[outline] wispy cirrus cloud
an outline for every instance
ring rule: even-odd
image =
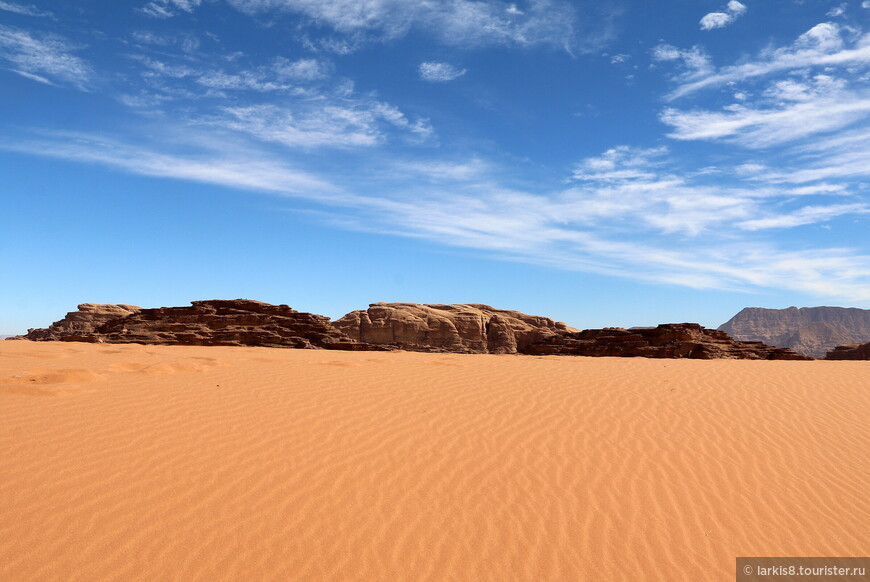
[[[856,301],[870,301],[870,257],[850,248],[789,249],[763,236],[767,231],[816,225],[837,217],[867,213],[867,204],[794,204],[794,189],[765,187],[749,184],[744,187],[699,182],[678,176],[668,168],[668,151],[661,148],[638,149],[621,146],[580,162],[577,167],[578,183],[566,189],[536,193],[504,187],[493,178],[499,173],[486,164],[465,183],[450,182],[449,190],[427,185],[414,189],[412,199],[380,200],[365,217],[344,214],[341,225],[357,224],[360,229],[430,239],[444,244],[487,251],[506,259],[696,288],[731,289],[779,288]]]
[[[788,228],[827,221],[840,216],[864,214],[870,213],[870,204],[860,203],[852,204],[838,204],[823,206],[805,206],[794,212],[753,219],[740,223],[741,228],[752,230],[779,228]]]
[[[325,196],[338,192],[338,188],[323,178],[296,168],[262,151],[243,147],[215,134],[193,140],[189,133],[175,143],[149,144],[136,144],[96,134],[52,131],[35,136],[25,136],[0,146],[0,149],[23,152],[81,162],[103,165],[142,175],[186,180],[242,189],[290,195]],[[168,136],[174,135],[172,129],[163,127],[162,134]],[[182,152],[167,153],[167,149],[182,149]]]
[[[794,184],[818,183],[808,187],[817,187],[820,183],[829,188],[839,187],[844,190],[850,184],[829,184],[824,181],[839,180],[867,180],[870,176],[870,165],[866,164],[870,156],[870,127],[864,127],[806,142],[790,151],[791,156],[788,164],[778,164],[773,167],[759,165],[749,173],[757,180],[777,184],[789,183]]]
[[[57,34],[41,34],[0,24],[0,61],[5,62],[5,68],[33,80],[48,84],[70,85],[81,89],[85,88],[92,75],[92,68],[83,59],[72,54],[78,47]]]
[[[429,120],[335,75],[342,67],[316,55],[287,57],[207,54],[198,44],[142,33],[135,39],[124,79],[133,79],[119,100],[168,120],[179,131],[203,134],[196,147],[57,132],[2,147],[111,167],[135,174],[193,181],[310,200],[323,205],[342,227],[366,229],[482,251],[505,259],[693,287],[723,289],[785,288],[857,300],[870,300],[870,257],[853,248],[790,247],[769,235],[773,232],[803,232],[850,219],[864,219],[868,208],[860,189],[841,181],[850,171],[868,173],[867,148],[859,135],[847,143],[845,131],[863,120],[868,94],[840,70],[804,72],[744,91],[740,102],[725,109],[668,107],[662,115],[673,141],[708,140],[754,149],[808,142],[807,137],[830,141],[828,150],[789,151],[778,166],[755,155],[755,163],[687,171],[674,148],[617,146],[578,161],[564,181],[532,186],[510,179],[510,169],[471,151],[465,159],[431,150],[388,154],[385,145],[427,139],[434,131]],[[572,34],[570,17],[553,24],[542,14],[543,7],[566,7],[558,2],[503,3],[449,2],[408,3],[389,0],[305,2],[294,0],[235,1],[249,12],[284,11],[309,17],[304,27],[325,29],[338,43],[390,39],[435,23],[434,36],[452,46],[557,46]],[[756,56],[756,66],[769,70],[746,78],[764,80],[778,70],[770,64],[802,50],[856,64],[846,52],[863,50],[857,36],[843,29],[813,29],[807,40]],[[652,54],[659,63],[676,62],[683,68],[675,78],[678,88],[731,74],[728,67],[717,69],[704,49],[659,45]],[[451,81],[465,70],[435,61],[420,77],[430,81]],[[193,11],[199,2],[147,3],[163,17]],[[322,170],[316,163],[325,148],[340,148],[341,170]],[[20,68],[19,73],[52,79],[45,70]],[[716,80],[687,91],[686,95],[729,82]],[[802,156],[800,168],[789,166]]]
[[[680,141],[708,141],[736,145],[759,153],[753,162],[734,167],[734,173],[749,183],[755,182],[760,189],[776,192],[773,203],[760,204],[745,220],[736,220],[730,228],[754,232],[794,229],[850,217],[854,220],[864,220],[870,209],[870,198],[865,181],[870,175],[870,93],[867,70],[870,65],[870,37],[855,29],[846,29],[832,23],[822,23],[813,27],[788,46],[768,49],[753,59],[745,60],[739,64],[692,74],[684,72],[673,79],[679,84],[669,98],[686,98],[726,83],[735,94],[735,102],[720,108],[702,107],[687,108],[667,107],[660,113],[660,120],[671,129],[668,137]],[[830,201],[829,196],[841,197],[839,201]]]
[[[22,15],[29,16],[40,17],[51,16],[52,12],[43,11],[32,5],[27,5],[0,0],[0,11],[5,11]]]
[[[180,12],[191,13],[201,4],[202,0],[153,0],[145,4],[141,9],[142,12],[150,16],[157,18],[170,18],[176,15]]]
[[[336,32],[351,38],[351,44],[344,44],[345,50],[353,50],[353,44],[364,39],[394,39],[405,35],[414,28],[430,33],[446,44],[458,46],[501,45],[527,46],[534,45],[548,45],[568,49],[576,44],[575,27],[577,20],[576,12],[571,3],[560,0],[531,0],[522,11],[515,4],[503,2],[483,2],[468,0],[435,0],[428,2],[408,2],[401,0],[324,0],[316,2],[305,0],[229,0],[240,11],[254,14],[281,11],[303,15],[313,23],[327,26]]]
[[[711,74],[714,70],[708,54],[700,46],[695,46],[689,49],[680,49],[667,43],[658,45],[652,49],[652,57],[654,61],[663,62],[676,61],[682,65],[684,72],[682,77],[692,79],[706,76]]]
[[[661,112],[660,120],[671,128],[668,137],[682,141],[715,141],[729,143],[755,150],[776,148],[778,152],[777,170],[764,168],[756,172],[756,179],[771,184],[788,183],[805,184],[817,181],[846,180],[870,177],[870,169],[864,160],[870,159],[870,90],[867,85],[870,62],[870,36],[854,29],[845,29],[833,23],[822,23],[813,27],[788,46],[769,49],[757,57],[738,64],[691,74],[683,73],[675,79],[679,86],[669,97],[688,97],[702,90],[728,83],[735,92],[735,102],[719,109],[704,107],[685,108],[667,107]],[[794,224],[826,210],[787,215],[781,224]],[[756,226],[776,223],[763,218]],[[750,90],[736,90],[751,83]]]
[[[201,96],[216,96],[220,91],[285,92],[299,92],[300,87],[309,83],[326,79],[331,73],[331,63],[311,58],[305,58],[292,61],[283,57],[275,57],[269,64],[251,68],[237,66],[233,68],[219,68],[214,65],[211,58],[190,58],[170,60],[154,58],[145,54],[130,55],[131,60],[141,65],[140,75],[153,89],[170,95],[183,95],[187,97]]]
[[[807,227],[841,216],[868,212],[868,206],[857,203],[817,204],[789,203],[793,187],[726,186],[677,176],[667,149],[618,147],[579,162],[569,187],[533,192],[500,184],[503,169],[481,158],[466,162],[420,159],[362,170],[352,167],[325,180],[319,172],[293,166],[260,148],[244,146],[222,132],[191,137],[193,130],[155,132],[166,139],[183,134],[182,144],[137,144],[91,135],[54,132],[35,137],[7,141],[1,148],[107,166],[142,175],[194,181],[309,200],[322,205],[337,227],[426,239],[442,244],[481,251],[502,259],[702,289],[789,289],[856,302],[870,300],[870,258],[851,248],[792,250],[757,236],[768,230]],[[394,187],[379,179],[376,194],[359,191],[360,178],[368,173],[397,175]],[[366,165],[379,164],[377,156],[363,161]],[[837,189],[826,194],[843,196]],[[733,228],[747,236],[735,236]]]
[[[283,80],[304,81],[315,81],[324,79],[328,77],[332,74],[332,64],[322,59],[308,58],[302,58],[295,60],[291,60],[284,57],[276,57],[272,67],[278,78]]]
[[[850,203],[818,204],[827,196],[841,197],[847,193],[844,185],[822,184],[800,188],[786,187],[769,178],[764,185],[758,185],[759,177],[766,171],[766,167],[720,169],[707,179],[705,172],[692,177],[677,169],[667,148],[636,148],[620,146],[606,151],[602,155],[582,160],[575,168],[573,179],[579,183],[560,194],[556,215],[599,226],[612,220],[613,229],[625,223],[660,234],[709,235],[712,229],[725,229],[733,234],[740,230],[753,231],[771,228],[794,227],[818,223],[848,214],[864,214],[869,205],[862,202]],[[741,184],[721,184],[719,178],[723,174],[744,174],[747,181]],[[813,197],[815,204],[802,202],[800,197]]]
[[[870,115],[870,90],[849,89],[846,80],[824,75],[817,75],[805,81],[784,80],[773,83],[759,100],[750,105],[740,103],[731,105],[722,110],[714,110],[665,108],[660,119],[673,128],[670,137],[681,140],[710,140],[725,139],[749,148],[761,148],[787,143],[819,133],[829,133],[844,128]]]
[[[867,66],[870,62],[870,34],[857,35],[851,30],[845,30],[835,23],[826,22],[818,24],[798,37],[791,45],[764,52],[754,59],[715,70],[708,68],[701,71],[694,70],[680,78],[678,87],[667,96],[672,100],[689,95],[703,89],[719,86],[734,82],[744,82],[778,73],[817,67]],[[661,53],[676,58],[685,52],[674,48],[673,51]]]
[[[395,107],[383,102],[368,102],[346,103],[336,102],[328,105],[305,103],[281,106],[273,104],[254,105],[222,108],[222,113],[203,117],[198,122],[213,126],[245,133],[261,141],[278,143],[290,147],[306,149],[324,147],[368,147],[383,143],[387,140],[383,125],[409,132],[424,139],[433,131],[426,120],[411,121]]]
[[[392,137],[415,141],[427,140],[434,131],[427,118],[410,118],[397,107],[370,94],[359,94],[350,80],[333,76],[333,64],[325,59],[308,57],[293,59],[280,56],[267,59],[266,63],[254,66],[211,55],[185,54],[178,58],[144,52],[130,55],[130,60],[141,66],[140,75],[148,89],[135,91],[135,87],[121,95],[122,103],[145,110],[156,110],[161,115],[181,115],[184,123],[198,127],[210,127],[237,132],[257,140],[300,149],[369,147],[385,143]]]
[[[448,63],[440,62],[422,62],[418,68],[418,72],[422,80],[430,82],[446,82],[454,80],[466,74],[467,71],[454,66]]]

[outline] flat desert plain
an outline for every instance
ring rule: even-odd
[[[867,556],[870,533],[868,414],[870,410],[870,362],[710,361],[472,355],[56,343],[0,341],[0,581],[423,581],[734,580],[735,556]]]

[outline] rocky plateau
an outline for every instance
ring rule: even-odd
[[[578,330],[549,318],[478,304],[373,303],[367,309],[353,311],[332,322],[325,316],[297,311],[286,305],[272,305],[251,299],[193,301],[190,306],[145,309],[130,305],[105,305],[86,303],[45,329],[31,329],[23,338],[38,341],[65,341],[178,345],[248,346],[351,350],[396,350],[482,354],[517,354],[711,359],[805,360],[812,358],[787,348],[771,346],[759,341],[733,339],[723,331],[706,329],[695,323],[664,324],[654,328],[625,329],[613,328]],[[866,346],[848,346],[848,350],[839,348],[832,359],[866,359]]]
[[[133,343],[175,345],[253,346],[358,350],[383,350],[388,348],[370,345],[355,341],[331,325],[327,317],[297,311],[286,305],[274,305],[257,301],[238,299],[193,301],[189,307],[167,307],[144,309],[125,306],[85,304],[48,328],[31,330],[23,337],[37,341],[48,340],[117,343]]]

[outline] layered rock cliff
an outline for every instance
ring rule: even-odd
[[[870,341],[870,310],[838,307],[823,307],[801,308],[792,307],[785,309],[745,308],[717,329],[726,332],[737,340],[752,341],[761,341],[774,346],[793,349],[798,352],[818,358],[824,357],[826,353],[839,345],[866,342]]]
[[[85,337],[93,334],[98,327],[112,320],[124,317],[141,311],[141,307],[123,304],[101,304],[85,303],[78,305],[78,311],[68,312],[64,318],[51,324],[48,328],[29,329],[23,338],[38,341],[47,341],[60,340],[77,336]]]
[[[576,331],[565,324],[546,317],[529,315],[517,311],[497,309],[484,304],[455,304],[373,303],[368,309],[353,311],[333,322],[334,326],[356,340],[367,343],[395,345],[407,350],[505,354],[522,353],[528,345],[555,335]]]
[[[626,329],[620,328],[593,329],[553,336],[526,347],[524,353],[538,355],[559,355],[710,359],[806,360],[813,358],[786,349],[769,346],[759,342],[743,342],[732,339],[725,332],[708,329],[694,323],[662,324],[655,328]]]
[[[825,359],[830,360],[870,360],[870,343],[859,344],[841,345],[828,352]]]
[[[285,305],[273,305],[257,301],[239,299],[195,301],[188,307],[165,307],[132,311],[117,310],[118,315],[91,329],[57,329],[52,337],[31,339],[56,339],[68,341],[178,345],[251,346],[340,349],[351,350],[384,349],[354,341],[339,330],[331,326],[327,317],[297,311]],[[73,312],[64,319],[73,321],[85,319],[84,315]],[[85,309],[85,314],[93,310]]]

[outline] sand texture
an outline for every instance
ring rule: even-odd
[[[869,469],[870,367],[867,362],[683,360],[355,352],[229,347],[188,347],[0,341],[0,579],[4,581],[425,581],[734,580],[735,556],[861,556],[870,552]]]

